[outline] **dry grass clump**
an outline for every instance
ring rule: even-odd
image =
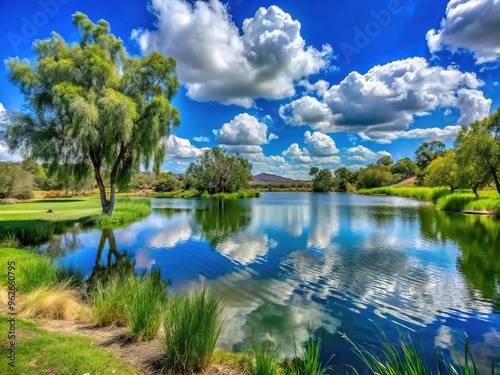
[[[31,292],[25,295],[21,296],[19,303],[19,312],[22,317],[29,318],[53,319],[60,320],[67,320],[76,318],[79,314],[83,307],[77,291],[70,289],[68,282],[52,285],[43,285],[35,289]]]

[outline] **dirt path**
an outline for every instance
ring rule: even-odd
[[[51,320],[31,320],[41,328],[47,331],[71,335],[78,335],[90,337],[96,345],[110,349],[113,353],[129,366],[142,374],[148,375],[161,374],[162,343],[160,339],[156,339],[152,341],[136,343],[131,340],[126,327],[109,327],[101,328],[89,323],[80,323],[75,321]],[[216,364],[212,364],[199,375],[240,375],[243,370],[231,368],[227,366]]]

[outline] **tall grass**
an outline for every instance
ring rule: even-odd
[[[254,358],[254,364],[251,371],[251,375],[276,375],[281,368],[279,361],[279,346],[273,349],[270,341],[263,341],[259,347],[254,342],[252,345],[252,354]]]
[[[302,354],[296,352],[296,355],[289,364],[285,361],[285,371],[286,375],[324,375],[330,368],[327,363],[326,365],[321,364],[320,355],[322,343],[320,338],[318,338],[315,343],[312,333],[310,333],[305,347]]]
[[[61,264],[56,266],[55,270],[56,274],[56,280],[59,282],[67,282],[70,288],[79,288],[83,286],[85,281],[86,275],[85,270],[81,267],[77,266],[73,264],[65,265],[66,264]]]
[[[163,310],[166,303],[166,291],[167,285],[162,281],[160,269],[153,270],[149,276],[142,275],[140,278],[133,278],[130,282],[130,296],[128,301],[127,316],[131,334],[135,341],[146,341],[154,339],[157,335],[161,327],[163,319]]]
[[[19,271],[17,275],[17,284],[19,291],[26,293],[30,292],[43,285],[53,285],[57,280],[56,269],[52,260],[42,256],[36,256],[25,261],[19,265]]]
[[[212,291],[204,287],[191,293],[177,294],[169,296],[164,321],[165,338],[164,343],[165,354],[164,361],[164,368],[169,371],[196,372],[206,367],[209,363],[225,324],[221,317],[223,308],[220,297]]]
[[[431,375],[435,374],[440,375],[446,374],[457,375],[480,375],[481,373],[470,350],[468,343],[468,338],[466,335],[464,354],[464,363],[462,364],[457,353],[453,347],[453,352],[458,364],[458,366],[442,360],[439,351],[436,346],[436,353],[437,365],[434,372],[428,364],[423,345],[421,341],[417,344],[414,343],[409,333],[407,337],[400,333],[399,339],[401,347],[391,344],[383,331],[381,331],[382,335],[379,348],[380,354],[378,355],[371,351],[355,344],[344,334],[341,335],[353,346],[353,350],[363,362],[370,373],[381,375],[398,375],[402,374],[411,375]],[[495,363],[492,359],[491,375],[495,375]],[[353,373],[359,375],[359,372],[353,368]]]
[[[53,221],[36,221],[38,222],[28,224],[21,226],[0,228],[0,241],[15,241],[22,245],[30,245],[40,243],[48,240],[54,236],[54,234],[62,233],[64,229],[65,225],[63,222]]]
[[[441,197],[450,194],[450,190],[447,188],[439,188],[417,187],[384,187],[368,189],[360,189],[358,193],[369,195],[382,195],[399,196],[435,202]]]
[[[98,280],[90,293],[89,300],[89,304],[92,309],[92,316],[96,325],[100,327],[112,325],[125,325],[127,318],[127,305],[129,298],[129,293],[128,282],[116,277],[110,279],[106,284]]]
[[[150,199],[144,198],[117,198],[116,201],[115,209],[112,215],[97,214],[86,217],[80,220],[84,226],[94,226],[101,227],[114,224],[119,224],[132,221],[150,214],[151,210],[151,203]]]

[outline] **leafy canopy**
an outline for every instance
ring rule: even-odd
[[[151,164],[158,169],[165,155],[165,137],[180,124],[179,111],[169,103],[180,87],[175,71],[176,61],[154,52],[143,58],[127,56],[121,40],[110,33],[110,25],[103,19],[93,24],[84,13],[77,12],[73,16],[73,23],[80,33],[80,43],[67,44],[60,35],[54,32],[49,39],[36,41],[33,46],[35,55],[32,60],[10,59],[5,63],[12,82],[18,85],[27,102],[27,110],[15,118],[13,124],[6,130],[6,138],[11,149],[16,150],[20,149],[34,158],[50,163],[78,165],[80,169],[93,168],[97,183],[101,190],[103,209],[111,207],[112,212],[115,183],[129,182],[132,170],[143,164],[148,168]],[[105,198],[102,172],[108,172],[111,189],[111,203]]]
[[[245,187],[252,178],[251,170],[253,165],[245,158],[239,155],[227,154],[218,147],[214,147],[204,151],[198,158],[196,162],[190,164],[186,172],[186,178],[193,182],[189,182],[201,191],[206,191],[211,194],[220,193],[220,192],[229,193],[237,191]]]

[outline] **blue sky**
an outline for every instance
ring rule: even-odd
[[[218,145],[229,152],[238,152],[252,160],[254,173],[265,172],[304,179],[311,166],[334,169],[343,166],[356,169],[390,153],[394,159],[414,156],[414,150],[425,140],[439,139],[450,145],[460,126],[485,117],[500,106],[500,2],[496,0],[357,0],[345,1],[319,0],[253,1],[247,0],[209,1],[162,0],[142,1],[49,0],[14,2],[0,0],[0,57],[2,61],[10,57],[33,58],[31,45],[34,40],[47,38],[54,30],[70,42],[80,38],[71,23],[71,14],[81,10],[95,22],[102,18],[111,24],[112,32],[123,40],[129,55],[146,55],[154,50],[177,59],[179,76],[182,86],[173,103],[181,110],[182,125],[167,141],[169,148],[163,169],[181,173],[204,148]],[[23,99],[18,89],[9,82],[3,64],[0,71],[0,110],[22,111]],[[17,155],[10,155],[0,143],[0,160],[16,159]]]

